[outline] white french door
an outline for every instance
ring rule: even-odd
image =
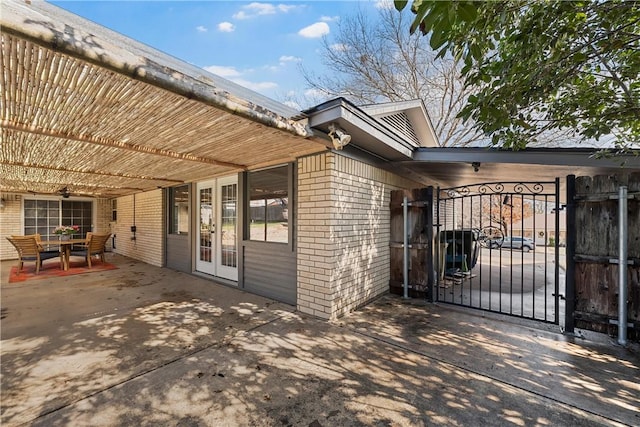
[[[237,176],[232,176],[204,182],[197,183],[197,210],[199,217],[199,225],[197,229],[196,262],[196,271],[236,281],[238,277],[237,266],[237,217],[238,193]]]

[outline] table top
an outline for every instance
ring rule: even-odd
[[[40,242],[41,245],[46,246],[60,246],[78,244],[82,244],[86,243],[86,239],[71,239],[67,240],[45,240]]]

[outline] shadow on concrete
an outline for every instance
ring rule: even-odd
[[[330,323],[300,315],[287,306],[195,277],[122,259],[119,270],[103,273],[99,281],[52,282],[37,290],[3,285],[3,308],[8,314],[2,325],[2,424],[8,426],[24,424],[49,426],[152,425],[200,426],[237,425],[276,426],[505,425],[637,425],[640,405],[638,353],[632,348],[625,349],[592,341],[577,342],[561,335],[445,307],[408,302],[389,295],[337,322]],[[67,308],[48,310],[69,300]]]

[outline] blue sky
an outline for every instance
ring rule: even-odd
[[[56,5],[195,65],[202,67],[212,72],[279,101],[303,100],[307,88],[300,70],[300,65],[317,73],[322,67],[318,55],[323,36],[331,37],[341,17],[360,10],[375,13],[381,2],[377,0],[345,1],[298,1],[266,2],[226,1],[51,1]],[[297,109],[310,106],[293,104]]]

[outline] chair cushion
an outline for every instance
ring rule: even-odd
[[[46,252],[41,252],[40,255],[41,260],[51,259],[56,258],[60,256],[60,253],[57,251],[48,251]],[[31,259],[35,260],[35,257]]]

